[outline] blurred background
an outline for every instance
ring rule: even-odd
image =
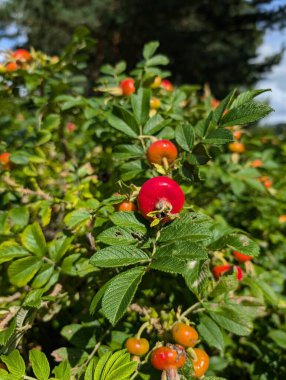
[[[130,68],[140,59],[143,44],[152,40],[160,40],[160,51],[170,57],[171,61],[169,68],[172,72],[172,80],[178,84],[183,83],[200,84],[209,83],[213,93],[219,99],[234,87],[243,88],[272,88],[272,93],[265,98],[277,111],[263,122],[282,126],[286,124],[286,58],[283,53],[286,45],[286,0],[220,0],[216,2],[209,0],[116,0],[0,0],[0,43],[1,49],[24,47],[33,47],[52,55],[60,55],[63,48],[70,40],[72,34],[76,27],[82,25],[87,26],[97,42],[89,57],[89,70],[91,81],[96,80],[100,66],[104,63],[114,63],[124,58]]]

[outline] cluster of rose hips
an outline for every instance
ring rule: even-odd
[[[10,154],[9,152],[5,152],[1,154],[0,155],[0,171],[2,167],[3,170],[9,170],[10,168]]]
[[[213,266],[212,273],[216,280],[218,280],[222,275],[229,274],[236,272],[236,276],[238,281],[241,281],[243,278],[243,272],[240,266],[227,264],[223,264],[225,265],[218,265],[214,267]],[[240,263],[246,263],[250,262],[253,258],[252,256],[249,256],[237,251],[233,251],[233,255],[236,260]]]
[[[5,66],[6,71],[11,72],[17,71],[19,69],[25,68],[30,61],[31,63],[32,58],[30,52],[25,49],[18,49],[11,53],[11,54],[9,58],[9,61]]]
[[[171,329],[172,339],[175,343],[168,343],[165,345],[156,345],[152,350],[150,354],[150,362],[155,369],[162,371],[162,379],[166,379],[175,380],[179,378],[177,370],[185,365],[188,357],[192,363],[193,371],[192,375],[193,375],[197,378],[203,377],[209,366],[209,356],[205,351],[199,348],[192,348],[199,342],[199,336],[195,328],[182,322],[176,322]],[[147,339],[138,337],[132,337],[126,341],[125,345],[130,354],[139,357],[148,354],[150,346]]]

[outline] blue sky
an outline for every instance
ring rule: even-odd
[[[256,88],[271,88],[272,92],[260,96],[260,100],[266,99],[275,110],[276,111],[263,121],[270,124],[275,123],[286,123],[286,50],[281,63],[273,68],[272,72],[268,73],[256,86]],[[286,29],[281,31],[276,30],[267,32],[265,36],[263,45],[259,48],[259,57],[267,56],[280,51],[281,47],[286,45]],[[0,49],[6,49],[11,47],[11,41],[7,39],[2,39],[0,42]],[[286,5],[286,0],[275,0],[272,6],[276,7],[280,5]],[[25,38],[22,37],[17,40],[17,44],[20,45],[25,42]],[[13,28],[11,25],[9,32],[13,33]],[[4,0],[0,0],[1,3]]]

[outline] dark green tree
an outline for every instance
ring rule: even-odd
[[[137,61],[143,44],[151,40],[159,40],[161,44],[161,51],[171,57],[170,68],[175,76],[174,80],[201,84],[209,81],[215,94],[219,97],[231,88],[238,86],[251,86],[281,60],[282,51],[268,57],[261,61],[257,61],[257,52],[267,29],[284,27],[286,20],[286,5],[274,6],[276,2],[272,0],[220,0],[216,2],[208,0],[119,0],[8,0],[0,7],[0,26],[3,30],[11,24],[17,25],[17,33],[27,35],[27,45],[43,50],[51,54],[58,54],[70,39],[73,30],[79,25],[87,26],[97,41],[96,51],[91,52],[90,64],[94,75],[97,75],[98,67],[104,62],[115,62],[124,57],[130,67]]]

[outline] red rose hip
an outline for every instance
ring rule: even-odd
[[[123,95],[128,96],[135,92],[136,88],[135,87],[135,83],[134,79],[130,78],[126,78],[120,82],[120,87],[122,90]]]
[[[173,91],[174,87],[172,83],[170,83],[172,82],[166,79],[164,79],[163,81],[162,79],[161,86],[161,87],[165,89],[166,91],[171,92]]]
[[[18,49],[13,52],[12,57],[16,60],[22,62],[29,62],[31,60],[31,56],[29,52],[25,49]]]
[[[241,253],[237,251],[235,251],[234,250],[233,255],[237,261],[242,262],[242,263],[248,261],[252,260],[254,258],[251,256],[249,256]]]
[[[142,215],[147,219],[151,220],[156,217],[160,217],[172,214],[176,214],[180,212],[183,207],[185,199],[184,193],[180,187],[177,182],[168,177],[164,176],[160,176],[149,179],[145,182],[141,188],[138,197],[138,208]],[[159,212],[153,217],[148,216],[148,214],[155,211]],[[168,217],[165,219],[168,220]]]
[[[158,140],[151,144],[147,151],[147,158],[149,162],[149,163],[162,165],[163,163],[163,159],[165,158],[168,162],[170,164],[176,160],[178,152],[176,147],[171,141],[167,140]]]
[[[157,348],[152,352],[151,357],[151,362],[152,366],[158,370],[165,370],[176,369],[181,367],[185,364],[186,360],[186,354],[182,346],[176,345],[178,346],[167,347],[165,346]]]

